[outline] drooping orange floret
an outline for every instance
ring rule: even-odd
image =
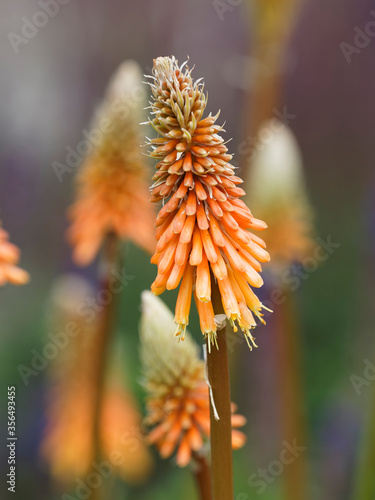
[[[149,442],[157,446],[162,457],[167,458],[177,451],[176,458],[177,464],[182,467],[189,463],[194,453],[201,453],[204,445],[210,434],[210,411],[209,388],[205,379],[204,362],[199,358],[198,347],[187,331],[185,340],[176,356],[173,335],[173,315],[162,301],[148,292],[142,292],[142,316],[140,328],[142,369],[144,376],[143,384],[147,392],[147,411],[146,424],[152,428],[148,436]],[[238,429],[246,423],[245,417],[235,413],[237,407],[232,403],[232,445],[234,450],[244,446],[247,437]]]
[[[92,152],[86,157],[77,178],[77,193],[76,200],[69,212],[69,217],[72,222],[68,232],[68,238],[74,249],[73,257],[79,265],[87,265],[93,260],[107,233],[114,232],[120,239],[128,239],[152,254],[155,248],[153,223],[154,213],[148,201],[149,196],[147,184],[147,168],[140,149],[140,124],[143,116],[144,96],[141,92],[141,73],[137,64],[128,60],[120,66],[109,86],[105,100],[93,120],[92,135],[96,137],[95,146],[90,145]]]
[[[212,280],[217,280],[225,313],[235,329],[239,326],[247,338],[255,345],[250,329],[256,326],[253,314],[263,322],[261,311],[264,307],[252,292],[251,287],[261,287],[263,282],[259,274],[261,270],[260,262],[266,262],[270,259],[263,240],[248,230],[264,230],[268,225],[254,217],[241,198],[245,193],[239,186],[243,181],[234,174],[234,166],[230,164],[232,158],[219,133],[224,129],[215,123],[219,115],[202,118],[207,103],[201,79],[193,83],[190,70],[183,64],[180,68],[174,57],[159,57],[154,62],[151,86],[153,97],[151,104],[154,117],[149,121],[161,137],[148,141],[152,149],[149,155],[158,160],[152,191],[151,201],[164,203],[156,219],[157,233],[157,246],[152,262],[158,265],[158,275],[151,288],[154,295],[177,287],[181,281],[176,307],[175,321],[178,325],[176,334],[183,340],[188,323],[192,294],[194,290],[203,334],[209,337],[210,343],[215,343],[217,328],[211,298]]]
[[[9,242],[9,236],[7,232],[0,227],[0,286],[2,286],[9,282],[15,285],[23,285],[29,281],[29,274],[18,266],[20,255],[20,250],[13,244]]]

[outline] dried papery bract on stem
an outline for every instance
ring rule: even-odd
[[[151,124],[161,137],[148,141],[151,148],[150,155],[157,160],[151,201],[163,203],[156,220],[157,247],[152,262],[158,265],[158,275],[152,286],[153,293],[158,294],[177,288],[181,281],[174,318],[178,326],[176,334],[183,340],[188,321],[193,291],[199,314],[202,333],[209,339],[209,344],[216,344],[217,327],[211,297],[212,280],[211,273],[218,285],[225,314],[236,331],[239,326],[251,345],[256,345],[250,331],[256,324],[254,316],[263,321],[261,311],[263,306],[250,288],[262,286],[260,262],[267,262],[269,258],[263,240],[248,230],[262,230],[267,227],[264,222],[254,217],[241,198],[245,193],[239,186],[243,181],[234,174],[234,168],[230,163],[231,157],[220,134],[224,129],[215,123],[219,115],[203,117],[207,100],[201,79],[193,82],[190,71],[185,63],[180,67],[173,57],[159,57],[154,62],[151,86],[153,98],[151,103],[152,115]]]
[[[149,441],[157,446],[162,457],[167,458],[177,451],[176,460],[178,465],[182,467],[192,462],[198,462],[195,467],[206,466],[205,444],[210,433],[209,389],[205,377],[204,363],[198,356],[199,349],[187,331],[185,335],[185,341],[177,346],[173,334],[174,330],[173,315],[161,300],[148,292],[142,292],[142,315],[140,327],[142,370],[143,374],[143,384],[147,393],[147,414],[146,423],[152,428],[148,437]],[[245,419],[240,415],[232,413],[230,417],[232,421],[232,445],[234,449],[241,447],[246,439],[244,434],[237,429],[246,423]],[[233,413],[236,408],[232,405]]]
[[[20,258],[20,250],[13,244],[9,240],[9,235],[1,226],[1,220],[0,222],[0,286],[10,283],[16,285],[22,285],[27,283],[30,277],[28,273],[17,266]]]
[[[97,342],[97,321],[88,322],[86,316],[81,314],[80,307],[94,294],[94,290],[86,280],[75,274],[60,276],[53,285],[48,312],[48,326],[50,331],[56,334],[56,342],[65,345],[49,366],[49,386],[46,403],[46,426],[41,447],[41,454],[56,482],[64,489],[74,486],[77,477],[85,478],[90,472],[95,456],[93,438],[93,430],[95,415],[95,379],[97,352],[100,348]],[[141,415],[133,398],[122,379],[117,358],[113,358],[113,364],[103,394],[103,403],[100,415],[100,437],[102,444],[102,458],[113,467],[113,473],[131,484],[139,484],[147,478],[152,468],[152,460],[141,432]],[[113,461],[114,453],[121,455],[122,459]]]

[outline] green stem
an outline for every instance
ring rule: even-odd
[[[375,477],[374,473],[375,455],[375,393],[373,393],[365,430],[361,440],[362,441],[355,479],[353,500],[366,500],[375,498]]]
[[[113,292],[110,287],[110,283],[113,278],[113,270],[117,269],[119,262],[119,241],[113,233],[107,235],[104,245],[103,253],[100,271],[100,289],[105,297],[111,298],[103,308],[98,323],[98,329],[96,333],[96,343],[95,347],[96,359],[92,359],[95,367],[94,374],[95,379],[93,382],[95,388],[93,410],[93,461],[98,463],[103,459],[103,455],[101,435],[101,421],[103,402],[105,390],[105,379],[108,353],[112,336],[114,319],[115,303]],[[98,500],[101,496],[100,488],[93,489],[93,500]]]
[[[303,414],[304,393],[301,384],[301,349],[299,341],[299,334],[296,323],[296,312],[292,294],[285,292],[286,296],[285,303],[275,310],[277,351],[279,364],[278,377],[280,400],[280,414],[282,437],[290,444],[296,441],[298,446],[306,446],[306,424]],[[284,479],[285,497],[289,500],[306,500],[308,493],[306,489],[307,479],[307,471],[306,452],[304,451],[291,463],[286,466],[284,472]]]
[[[215,417],[214,411],[211,400],[210,409],[210,414],[211,430],[210,434],[211,444],[211,465],[212,487],[212,500],[233,500],[233,480],[231,412],[230,385],[227,343],[227,332],[226,327],[218,332],[217,339],[217,349],[212,345],[211,352],[207,354],[207,361],[208,377],[212,390],[212,398],[216,408],[219,419],[218,421]],[[219,291],[216,283],[212,280],[212,300],[215,314],[224,314]]]

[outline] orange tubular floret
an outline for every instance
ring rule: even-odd
[[[229,279],[228,277],[218,281],[219,288],[223,305],[226,315],[230,320],[235,321],[240,315],[240,313],[237,300]]]
[[[180,242],[182,243],[186,243],[191,242],[192,236],[194,230],[195,224],[195,215],[191,215],[186,218],[185,223],[180,235]]]
[[[196,294],[198,299],[203,302],[207,302],[211,300],[211,280],[209,264],[206,256],[203,256],[202,261],[197,267],[196,282]]]
[[[156,246],[156,252],[160,252],[164,251],[166,247],[172,240],[175,236],[175,234],[173,228],[173,221],[172,221],[162,235],[158,241],[157,245]]]
[[[215,322],[215,317],[211,301],[203,302],[199,300],[195,293],[195,301],[197,308],[199,316],[201,330],[203,335],[209,338],[209,345],[216,343],[216,336],[217,328]]]
[[[207,217],[205,211],[203,203],[198,203],[197,206],[197,211],[196,213],[197,217],[197,221],[199,229],[204,230],[208,229],[209,225]]]
[[[176,246],[177,248],[178,242],[178,236],[176,236],[172,241],[171,243],[166,249],[163,255],[158,264],[158,269],[161,274],[165,273],[170,269],[174,262],[175,258]]]
[[[183,161],[183,168],[185,172],[191,171],[192,167],[192,162],[191,153],[189,152],[187,152],[184,160]]]
[[[176,332],[176,336],[180,336],[183,341],[184,338],[186,327],[189,323],[189,317],[191,302],[193,287],[194,269],[188,263],[182,280],[177,299],[175,313],[175,321],[178,326]]]
[[[214,245],[210,236],[209,231],[205,230],[200,232],[204,249],[206,255],[208,260],[212,263],[216,263],[218,259],[218,255]]]
[[[228,240],[229,239],[225,239],[225,243],[224,252],[230,263],[233,268],[241,272],[245,272],[245,267],[243,259],[240,256],[236,251]]]
[[[202,240],[201,238],[199,229],[195,228],[194,232],[193,233],[193,237],[192,250],[190,256],[190,264],[194,266],[201,264],[203,252]]]
[[[175,258],[175,263],[180,266],[184,265],[187,261],[188,257],[191,247],[191,243],[183,243],[179,242],[177,246]]]
[[[253,311],[256,316],[260,319],[260,312],[262,308],[262,304],[258,298],[254,293],[242,275],[236,271],[233,271],[236,280],[244,296],[247,305],[251,311]]]
[[[185,176],[184,181],[184,185],[190,188],[192,188],[194,184],[194,178],[192,172],[188,172]]]
[[[253,339],[250,333],[250,329],[255,327],[256,325],[255,321],[251,312],[248,308],[245,298],[238,284],[234,275],[233,271],[229,270],[229,278],[234,292],[239,305],[241,316],[239,323],[241,327],[250,338],[253,343]]]
[[[182,203],[179,210],[174,218],[173,223],[173,230],[175,234],[179,234],[182,230],[186,219],[186,203]]]
[[[180,265],[174,264],[174,265],[166,282],[166,289],[171,290],[175,289],[178,285],[181,280],[182,277],[185,269],[186,264]]]
[[[186,466],[189,462],[191,458],[191,455],[192,451],[189,445],[189,441],[187,436],[185,435],[183,439],[181,441],[178,450],[176,458],[177,464],[181,467],[182,467]]]
[[[188,216],[191,215],[195,215],[196,211],[196,197],[194,192],[192,191],[191,190],[188,196],[186,208],[186,212]]]
[[[195,451],[197,451],[201,449],[203,445],[203,440],[201,434],[195,426],[191,426],[187,433],[187,435],[191,449]]]
[[[217,250],[217,254],[218,260],[214,263],[210,263],[211,268],[215,277],[219,280],[223,279],[227,277],[227,266],[219,250]]]
[[[212,212],[215,217],[219,218],[223,217],[223,212],[218,202],[215,200],[211,198],[208,198],[207,202]]]
[[[224,247],[225,245],[225,241],[223,233],[218,222],[215,217],[211,217],[209,222],[210,226],[210,233],[215,244],[220,247]]]
[[[247,251],[261,262],[268,262],[270,259],[269,253],[257,243],[253,241],[252,241],[243,247],[247,250]]]

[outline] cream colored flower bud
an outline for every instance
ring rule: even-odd
[[[180,342],[176,353],[176,345],[174,316],[162,300],[145,290],[142,294],[142,314],[140,326],[141,348],[141,357],[146,385],[159,393],[164,392],[167,386],[182,382],[184,384],[189,383],[189,376],[196,380],[197,374],[203,379],[204,368],[203,363],[200,359],[198,347],[187,331],[184,343]]]
[[[172,314],[161,300],[146,290],[142,295],[142,317],[140,326],[142,371],[144,376],[144,386],[147,392],[147,424],[152,427],[148,437],[149,441],[157,446],[162,457],[167,458],[177,449],[176,461],[182,467],[189,463],[194,452],[200,452],[209,434],[210,424],[209,393],[204,372],[204,363],[199,357],[198,347],[187,331],[184,343],[180,342],[177,348],[173,333],[175,328]],[[247,438],[239,429],[247,420],[239,415],[232,415],[232,444],[235,449],[242,446]]]
[[[311,235],[312,227],[312,210],[308,200],[303,171],[303,161],[297,141],[289,127],[274,118],[264,124],[258,134],[254,153],[250,161],[249,172],[246,183],[247,200],[251,204],[254,215],[267,220],[269,228],[265,238],[269,251],[273,257],[273,265],[279,269],[289,265],[294,261],[300,261],[310,252],[312,245]]]

